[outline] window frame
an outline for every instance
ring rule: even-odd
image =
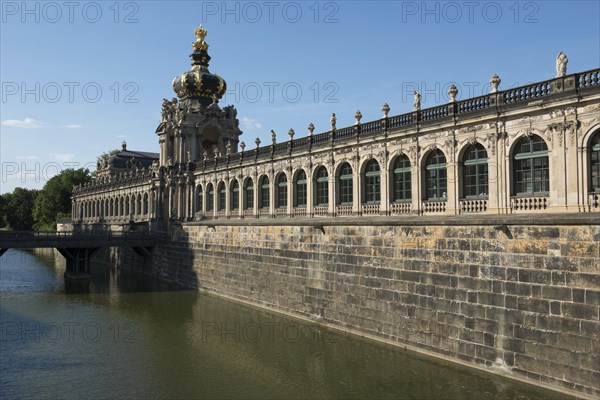
[[[412,169],[410,159],[405,155],[399,155],[394,162],[392,172],[392,192],[393,202],[398,203],[406,203],[412,201]],[[408,179],[401,179],[404,175]],[[399,165],[400,162],[407,165]],[[399,195],[400,192],[403,195]]]
[[[315,177],[315,202],[317,206],[325,206],[329,204],[329,178],[327,170],[324,166],[320,166],[317,170]],[[324,176],[319,175],[324,170]]]
[[[277,181],[276,188],[276,204],[277,208],[287,208],[288,203],[287,199],[288,187],[288,181],[287,177],[285,173],[280,173],[277,178],[276,183]]]
[[[250,210],[254,208],[254,183],[252,178],[248,178],[245,182],[244,187],[244,206],[246,210]]]
[[[589,155],[588,160],[589,186],[588,193],[600,193],[600,129],[593,134],[588,147],[589,151]]]
[[[447,193],[448,189],[447,183],[447,162],[445,154],[440,149],[434,150],[428,155],[424,165],[425,191],[426,201],[447,201],[448,197]],[[443,158],[443,162],[440,162],[439,158]],[[436,159],[434,163],[434,158]]]
[[[269,209],[270,207],[270,182],[268,176],[264,176],[263,175],[259,181],[260,183],[260,203],[261,209]]]
[[[548,196],[550,191],[550,161],[548,148],[544,139],[537,135],[521,137],[516,143],[511,157],[513,162],[512,169],[512,173],[513,195],[517,197]],[[530,147],[528,152],[522,151],[523,142],[528,142]],[[546,148],[541,150],[535,150],[536,146]],[[523,190],[523,186],[530,186],[529,190]],[[535,190],[539,187],[547,190]],[[536,169],[536,162],[542,165],[538,164]],[[521,176],[520,180],[517,178]]]
[[[302,168],[296,175],[296,179],[294,183],[295,187],[295,197],[294,202],[296,207],[302,208],[306,208],[307,206],[308,195],[307,178],[306,172]],[[303,174],[303,180],[301,178]]]
[[[462,197],[466,199],[487,199],[489,196],[489,166],[488,168],[489,159],[487,156],[487,151],[481,143],[476,143],[469,146],[465,151],[462,158]],[[481,154],[485,155],[485,158],[480,158]],[[474,154],[475,158],[469,158]],[[474,184],[469,183],[474,180]],[[475,194],[472,194],[473,191],[473,187]]]
[[[353,205],[353,171],[351,166],[348,162],[344,162],[340,167],[337,178],[338,184],[339,196],[338,205]],[[350,173],[344,170],[347,166]]]
[[[238,211],[239,209],[239,198],[240,200],[239,194],[240,196],[239,189],[239,184],[237,180],[235,180],[231,183],[230,194],[230,211]]]

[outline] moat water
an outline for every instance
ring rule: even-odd
[[[113,270],[95,268],[91,281],[66,284],[63,278],[64,264],[50,252],[39,254],[11,250],[0,258],[0,398],[57,398],[233,399],[565,399],[564,395],[416,354],[406,350],[369,341],[212,296],[163,284],[151,279],[119,274]]]

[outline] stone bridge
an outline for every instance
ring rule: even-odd
[[[65,275],[68,278],[85,278],[89,277],[91,257],[101,248],[112,247],[131,247],[138,255],[149,258],[156,241],[156,236],[143,232],[113,232],[109,231],[99,232],[81,232],[73,231],[51,232],[18,231],[2,231],[0,235],[0,257],[9,249],[55,248],[65,257],[67,264]]]

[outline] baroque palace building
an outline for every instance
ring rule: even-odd
[[[197,38],[191,54],[192,68],[174,79],[173,86],[178,98],[163,100],[161,121],[156,131],[159,139],[160,153],[129,151],[124,143],[121,152],[99,163],[94,183],[74,189],[72,216],[75,223],[108,225],[147,224],[152,229],[161,229],[167,221],[189,221],[214,218],[264,218],[369,216],[384,215],[400,218],[406,215],[433,215],[600,212],[600,69],[572,74],[566,72],[568,60],[562,52],[556,58],[556,78],[507,90],[499,90],[500,79],[496,74],[490,79],[491,93],[458,101],[456,86],[449,88],[449,103],[426,109],[420,108],[420,95],[415,92],[414,111],[399,115],[389,115],[390,107],[384,103],[381,119],[362,123],[360,110],[356,112],[354,126],[338,128],[333,113],[328,132],[315,133],[312,122],[303,137],[289,129],[289,140],[278,142],[274,132],[271,143],[262,146],[258,137],[251,148],[241,141],[237,110],[232,106],[220,107],[218,102],[226,91],[226,83],[220,76],[210,73],[205,30],[201,27],[194,32]]]

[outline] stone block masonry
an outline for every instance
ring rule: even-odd
[[[425,220],[400,224],[387,218],[332,220],[322,219],[324,226],[315,220],[272,221],[270,225],[259,225],[256,220],[196,222],[172,227],[170,239],[155,249],[151,266],[146,265],[145,272],[187,286],[205,290],[244,302],[323,323],[334,327],[541,385],[585,397],[600,397],[600,227],[597,216],[587,217],[588,221],[554,217],[555,225],[541,217],[514,219],[507,226],[501,219]]]

